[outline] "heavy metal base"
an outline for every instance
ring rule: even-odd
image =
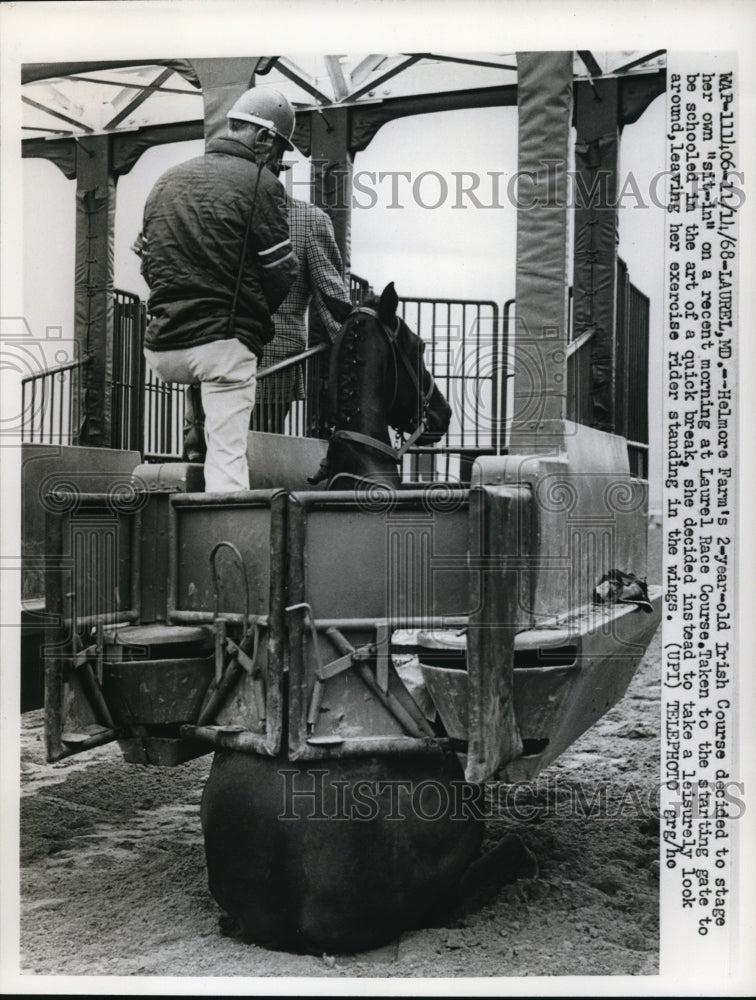
[[[201,811],[210,891],[221,907],[237,922],[240,935],[247,941],[271,948],[318,953],[343,953],[367,950],[383,945],[449,903],[461,877],[480,848],[484,825],[464,808],[463,774],[455,756],[402,758],[387,756],[294,764],[286,760],[228,751],[217,752],[203,796]]]

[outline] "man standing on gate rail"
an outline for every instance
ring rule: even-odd
[[[308,310],[312,302],[328,339],[332,344],[353,307],[342,274],[342,260],[331,221],[325,212],[313,204],[286,195],[291,242],[298,261],[298,275],[283,302],[274,315],[275,336],[265,347],[262,360],[262,369],[279,364],[304,352],[308,346]],[[253,419],[254,430],[283,434],[285,420],[293,401],[304,398],[305,392],[302,365],[297,363],[258,380]],[[185,395],[184,454],[188,461],[203,462],[205,457],[202,408],[197,386],[189,386]],[[288,167],[279,160],[268,165],[277,176]]]
[[[204,155],[170,169],[157,181],[145,204],[142,237],[142,272],[150,288],[148,307],[151,315],[145,339],[145,359],[156,375],[164,381],[182,384],[200,383],[206,422],[207,457],[205,465],[205,487],[208,492],[230,492],[248,489],[247,433],[255,396],[255,374],[265,345],[274,335],[272,315],[288,292],[297,274],[297,261],[291,245],[284,192],[268,165],[279,162],[284,149],[293,149],[294,111],[286,98],[274,90],[254,88],[243,93],[228,113],[228,135],[210,140]]]

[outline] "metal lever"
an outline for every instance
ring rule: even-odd
[[[249,632],[240,645],[224,636],[221,647],[222,655],[228,654],[228,664],[223,666],[220,678],[215,681],[209,699],[200,713],[196,725],[201,726],[211,722],[235,683],[240,670],[245,670],[252,679],[256,711],[261,722],[266,722],[266,706],[264,681],[257,662],[259,643],[259,624],[254,625],[254,635],[252,652],[249,656],[244,648],[248,641]]]
[[[246,567],[239,549],[231,542],[223,539],[212,548],[209,558],[215,598],[213,625],[215,636],[215,687],[198,718],[197,725],[204,725],[213,718],[233,686],[240,670],[244,669],[251,676],[257,714],[261,722],[266,722],[266,701],[264,679],[257,663],[259,643],[259,621],[250,626],[250,595]],[[220,611],[220,583],[216,558],[221,548],[228,548],[236,558],[243,578],[245,594],[244,637],[239,645],[228,637],[225,622],[219,619]],[[250,627],[254,633],[251,657],[246,650]]]
[[[304,610],[307,623],[311,635],[315,665],[315,679],[306,721],[308,734],[313,733],[318,717],[322,698],[324,683],[323,667],[317,637],[317,631],[313,619],[311,605],[305,601],[285,608],[287,614],[300,609]]]
[[[433,731],[422,714],[406,707],[389,691],[384,693],[369,666],[362,661],[362,657],[354,654],[362,653],[365,647],[360,650],[355,650],[346,638],[338,629],[332,627],[325,630],[325,634],[334,644],[339,651],[353,656],[356,669],[365,684],[403,728],[407,734],[416,738],[434,735]]]
[[[243,647],[244,643],[240,646],[235,643],[230,639],[226,638],[226,648],[232,659],[248,674],[252,681],[257,713],[261,721],[266,721],[266,706],[264,681],[257,660],[259,644],[259,627],[257,622],[254,627],[254,636],[252,653],[251,657],[246,653]]]
[[[390,631],[387,622],[380,622],[376,624],[376,676],[377,682],[381,690],[384,694],[388,694],[389,686],[389,659]]]
[[[371,645],[355,649],[351,647],[340,657],[327,664],[323,664],[317,639],[317,629],[313,619],[311,606],[304,602],[290,606],[285,609],[288,613],[300,609],[304,610],[312,640],[315,663],[315,676],[313,688],[307,715],[307,726],[308,734],[312,734],[316,726],[319,715],[325,681],[346,671],[375,653],[375,647]]]

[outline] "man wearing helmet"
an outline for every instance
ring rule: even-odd
[[[279,161],[284,149],[293,149],[294,112],[286,98],[274,90],[257,88],[244,92],[228,113],[228,134],[209,141],[204,155],[170,169],[157,181],[145,204],[142,238],[142,272],[150,288],[148,307],[151,315],[145,341],[145,360],[163,381],[201,385],[207,447],[204,482],[208,492],[229,492],[248,488],[247,433],[255,395],[255,375],[265,344],[275,335],[271,315],[286,296],[297,274],[297,261],[290,241],[284,193],[274,174],[265,166]]]

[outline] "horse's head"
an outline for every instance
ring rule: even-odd
[[[430,444],[438,441],[447,433],[451,416],[451,409],[424,363],[425,342],[414,333],[397,313],[398,297],[392,281],[383,291],[374,308],[385,330],[393,341],[395,349],[395,384],[389,387],[388,423],[400,432],[408,434],[414,433],[420,422],[424,420],[425,429],[415,444]]]
[[[331,353],[327,403],[327,410],[333,430],[326,459],[313,483],[327,477],[332,484],[344,475],[391,485],[400,483],[397,465],[403,452],[390,446],[389,427],[411,436],[405,444],[429,444],[439,441],[448,430],[452,411],[423,363],[425,345],[397,314],[398,298],[392,282],[380,296],[351,312],[335,341]]]

